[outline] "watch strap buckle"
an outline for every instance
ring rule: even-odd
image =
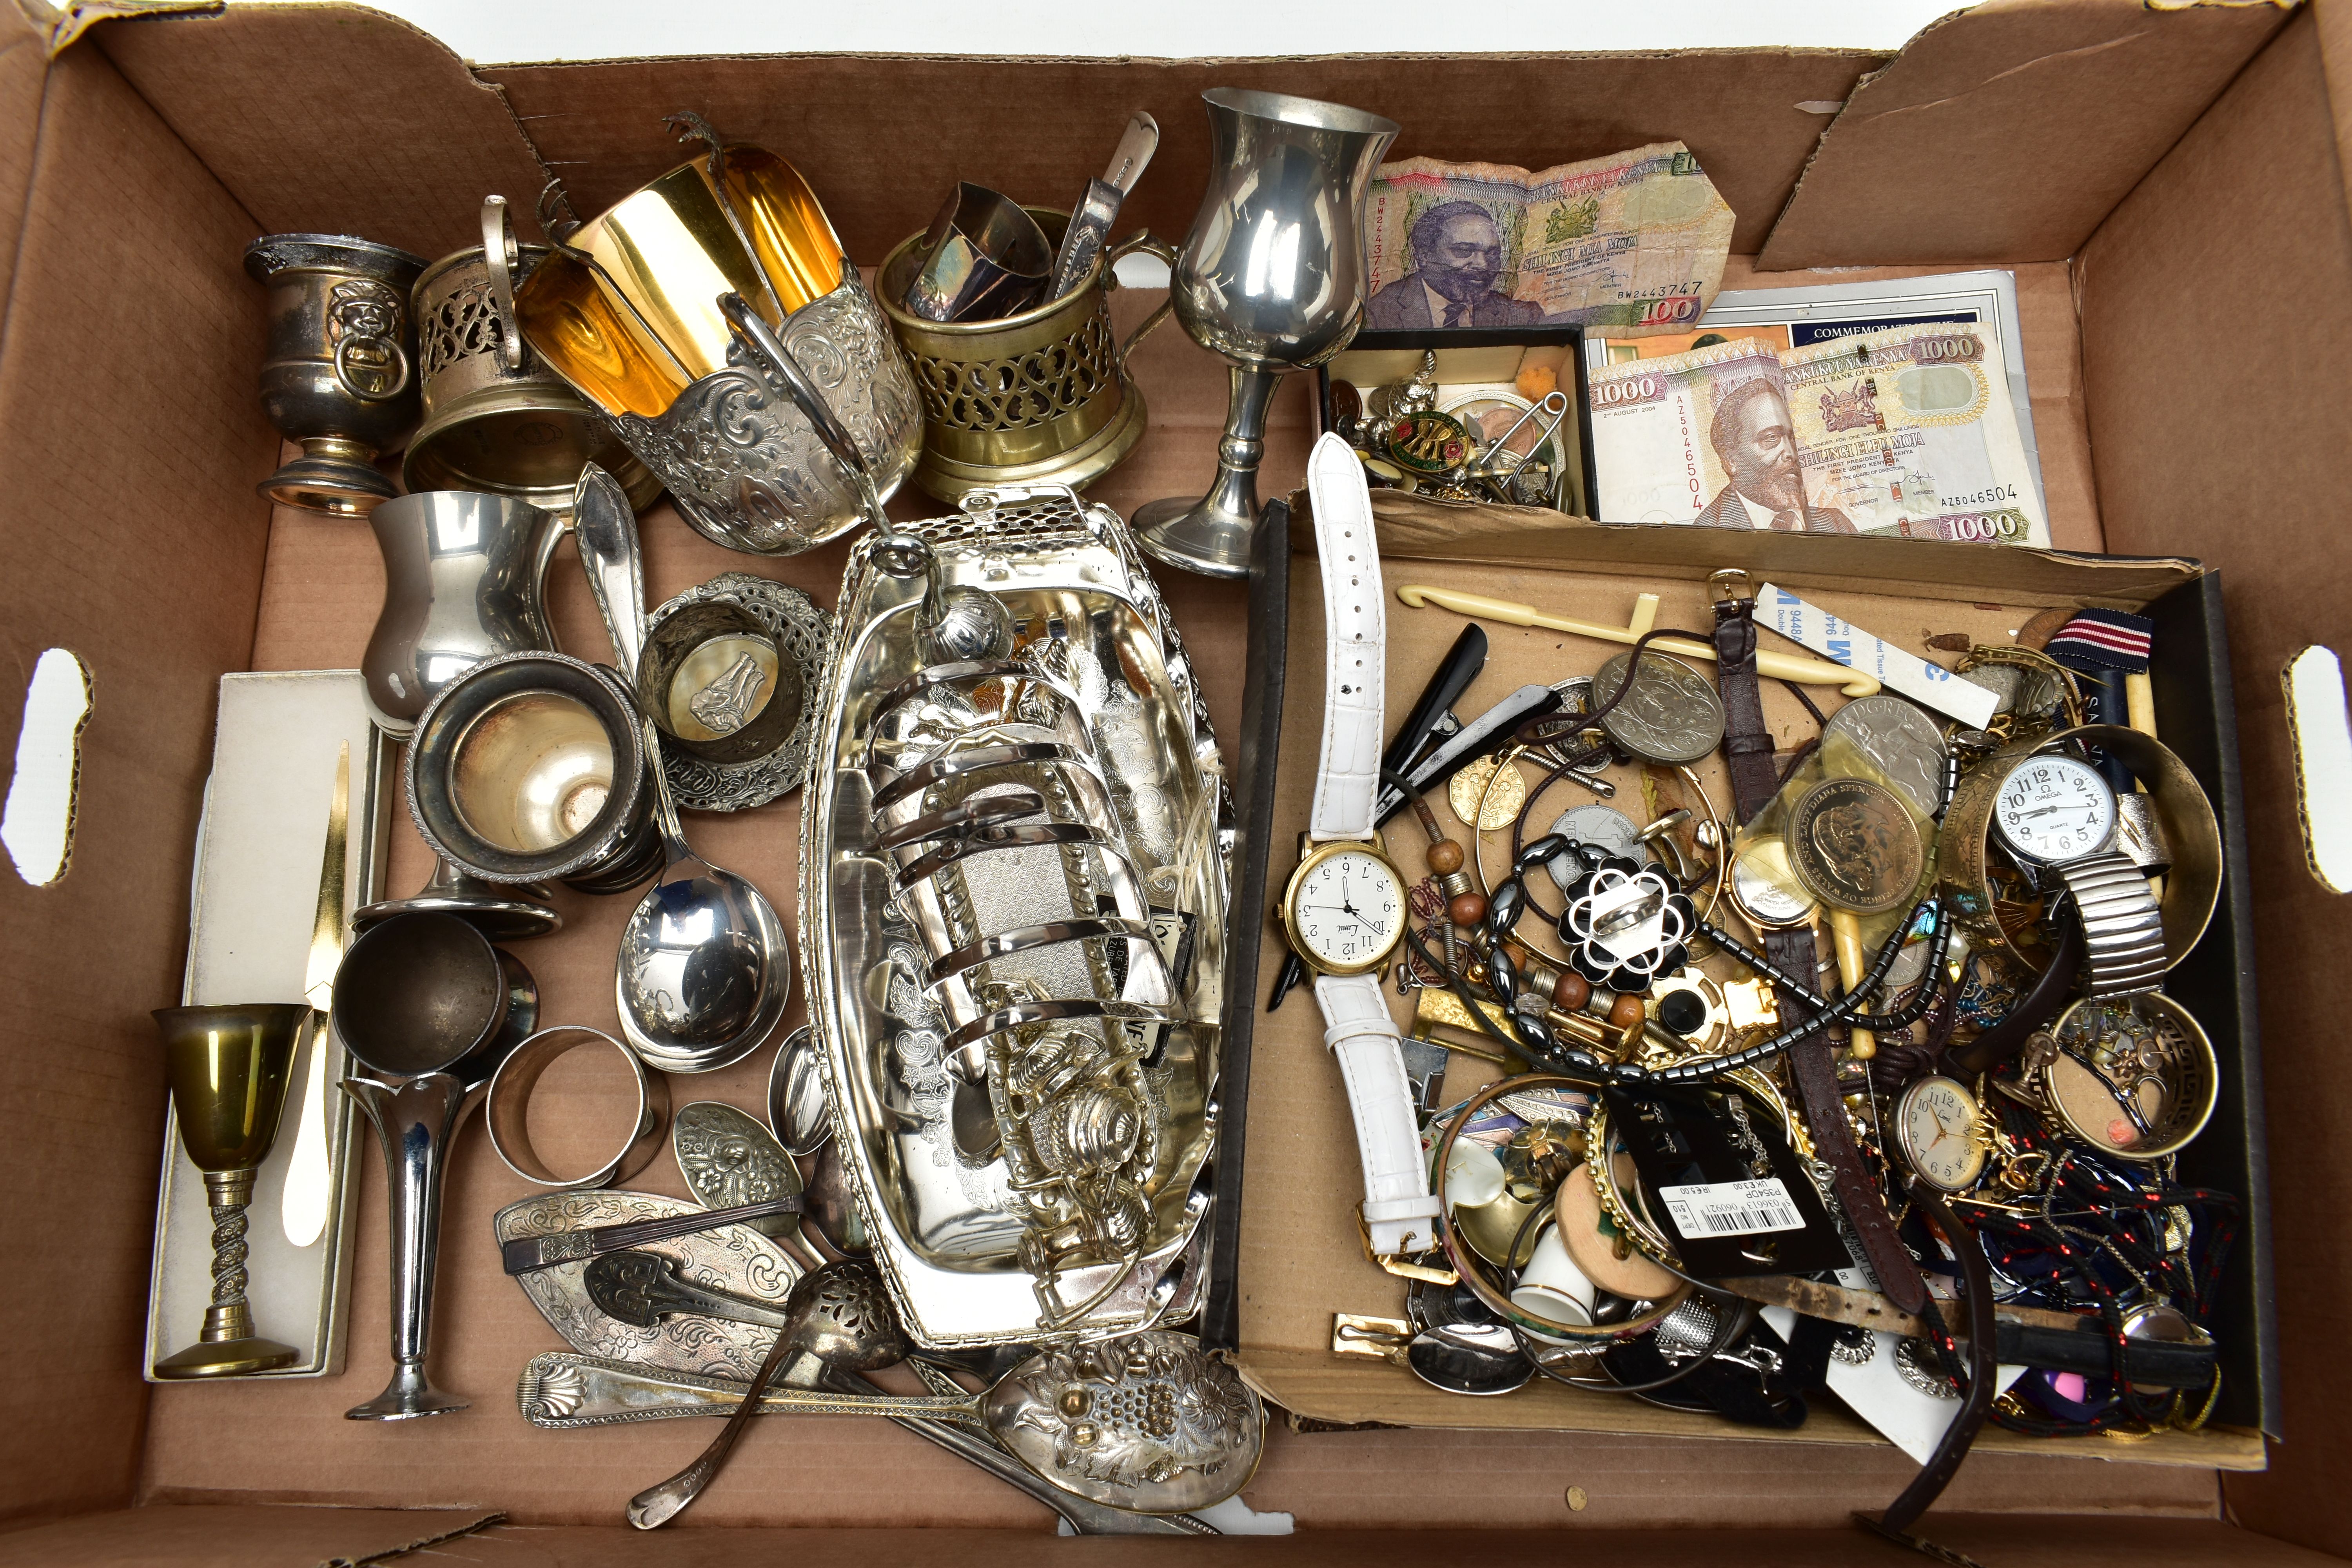
[[[1417,1258],[1434,1254],[1440,1256],[1433,1234],[1427,1251],[1418,1254],[1400,1250],[1393,1254],[1382,1254],[1374,1250],[1363,1205],[1359,1205],[1355,1212],[1360,1243],[1367,1259],[1386,1272],[1398,1277],[1451,1288],[1459,1282],[1459,1274],[1450,1267],[1416,1261]],[[1408,1245],[1419,1238],[1414,1233],[1407,1233]]]

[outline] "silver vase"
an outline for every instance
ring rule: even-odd
[[[391,734],[405,737],[434,696],[474,665],[497,655],[554,647],[544,611],[544,574],[562,534],[562,518],[515,497],[468,491],[428,491],[384,502],[368,515],[387,574],[385,599],[363,660],[367,698],[379,725]]]
[[[1324,363],[1347,345],[1361,322],[1366,303],[1360,217],[1365,189],[1399,127],[1384,118],[1316,100],[1234,88],[1205,92],[1213,138],[1210,184],[1173,271],[1171,289],[1176,317],[1192,340],[1228,361],[1232,387],[1216,479],[1204,498],[1155,501],[1134,514],[1133,529],[1144,551],[1170,564],[1212,576],[1245,576],[1267,410],[1283,373]]]

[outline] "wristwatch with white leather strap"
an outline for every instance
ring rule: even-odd
[[[1385,625],[1383,594],[1369,494],[1360,464],[1343,440],[1327,433],[1309,455],[1308,479],[1327,619],[1325,717],[1310,820],[1298,868],[1285,889],[1280,911],[1286,936],[1316,978],[1313,989],[1328,1026],[1325,1037],[1345,1080],[1366,1183],[1363,1217],[1373,1253],[1385,1258],[1433,1249],[1439,1201],[1432,1194],[1399,1039],[1380,985],[1380,970],[1404,940],[1407,880],[1382,852],[1372,826],[1384,722]]]

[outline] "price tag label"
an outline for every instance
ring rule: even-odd
[[[1802,1229],[1806,1223],[1782,1183],[1777,1177],[1752,1180],[1662,1187],[1658,1194],[1678,1233],[1686,1239],[1737,1237]]]

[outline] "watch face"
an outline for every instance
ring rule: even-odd
[[[1999,832],[2012,850],[2039,862],[2060,863],[2095,853],[2108,842],[2114,832],[2116,812],[2115,795],[2105,781],[2087,763],[2063,755],[2030,758],[2011,772],[2000,785],[1993,814]]]
[[[1947,1192],[1959,1192],[1972,1185],[1982,1173],[1988,1154],[1978,1135],[1978,1103],[1973,1094],[1958,1081],[1944,1076],[1929,1076],[1911,1085],[1895,1108],[1896,1140],[1906,1163],[1921,1178]]]
[[[1401,942],[1405,928],[1406,893],[1398,873],[1383,858],[1369,850],[1352,847],[1318,853],[1305,865],[1294,881],[1286,908],[1293,942],[1307,963],[1329,973],[1360,973],[1377,966]]]

